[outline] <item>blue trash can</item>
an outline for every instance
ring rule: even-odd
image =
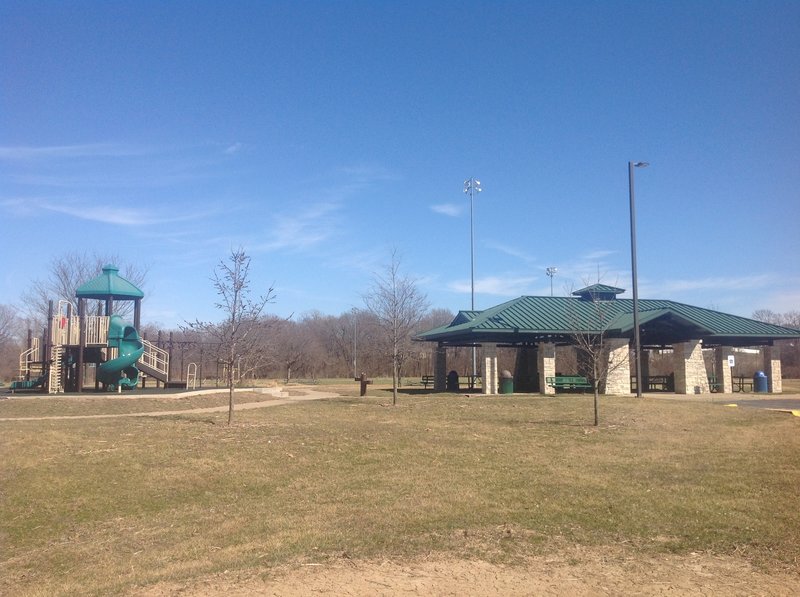
[[[766,375],[763,371],[756,371],[753,378],[753,391],[757,393],[768,393],[768,379]]]

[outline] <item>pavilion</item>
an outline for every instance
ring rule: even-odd
[[[576,345],[578,334],[602,336],[609,349],[608,360],[618,364],[608,374],[603,390],[607,394],[631,394],[632,383],[629,359],[634,332],[632,300],[617,298],[625,289],[595,283],[566,297],[523,296],[482,311],[460,311],[450,324],[419,334],[415,340],[436,343],[434,366],[434,390],[445,391],[448,347],[480,347],[482,353],[483,393],[494,394],[498,391],[497,347],[511,347],[517,349],[514,384],[517,391],[551,394],[556,390],[546,384],[546,378],[557,375],[556,346]],[[715,349],[716,390],[728,393],[733,391],[733,380],[728,357],[735,347],[762,347],[763,369],[768,377],[768,392],[780,393],[782,389],[779,347],[775,341],[800,338],[800,331],[669,300],[639,299],[640,342],[642,349],[642,378],[649,381],[649,356],[653,350],[673,349],[674,391],[679,394],[709,393],[711,389],[702,349]]]

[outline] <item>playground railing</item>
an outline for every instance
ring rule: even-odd
[[[67,317],[62,315],[55,315],[51,321],[51,344],[56,346],[65,345],[75,346],[80,344],[80,318],[76,316]],[[109,316],[86,316],[86,345],[104,345],[108,342]]]
[[[31,369],[31,364],[34,362],[38,362],[41,360],[40,355],[40,343],[38,337],[32,337],[32,347],[20,353],[19,368],[19,373],[20,379],[24,379]]]
[[[108,341],[108,337],[110,317],[106,316],[86,316],[86,345],[105,345]]]
[[[144,347],[144,352],[140,359],[141,362],[152,369],[165,375],[166,376],[169,371],[169,353],[153,344],[147,340],[142,340]]]

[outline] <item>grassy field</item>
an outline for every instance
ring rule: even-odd
[[[797,496],[800,485],[800,419],[783,414],[682,401],[623,398],[603,399],[600,429],[591,427],[591,397],[474,397],[405,393],[392,408],[385,389],[372,387],[370,398],[356,398],[357,384],[336,386],[341,398],[237,413],[236,424],[227,428],[224,414],[85,420],[0,422],[0,595],[119,594],[165,581],[179,582],[214,573],[269,575],[276,566],[354,558],[404,559],[430,553],[510,563],[573,545],[620,546],[640,554],[705,552],[741,556],[765,570],[781,570],[800,575]],[[19,407],[2,400],[0,418]]]

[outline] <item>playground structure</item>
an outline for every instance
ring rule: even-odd
[[[140,382],[141,372],[170,387],[185,386],[185,382],[170,382],[169,377],[169,353],[141,337],[137,331],[140,327],[140,306],[144,293],[129,281],[119,276],[117,267],[109,265],[103,267],[101,275],[79,287],[76,292],[77,308],[68,300],[59,300],[56,308],[51,300],[43,338],[34,337],[29,331],[27,349],[20,354],[19,380],[12,383],[10,390],[41,389],[50,393],[85,391],[88,368],[94,368],[94,389],[103,388],[110,391],[135,389]],[[134,322],[131,326],[119,315],[113,313],[115,302],[134,301]],[[91,315],[87,313],[88,301],[98,301],[98,311],[103,314]]]

